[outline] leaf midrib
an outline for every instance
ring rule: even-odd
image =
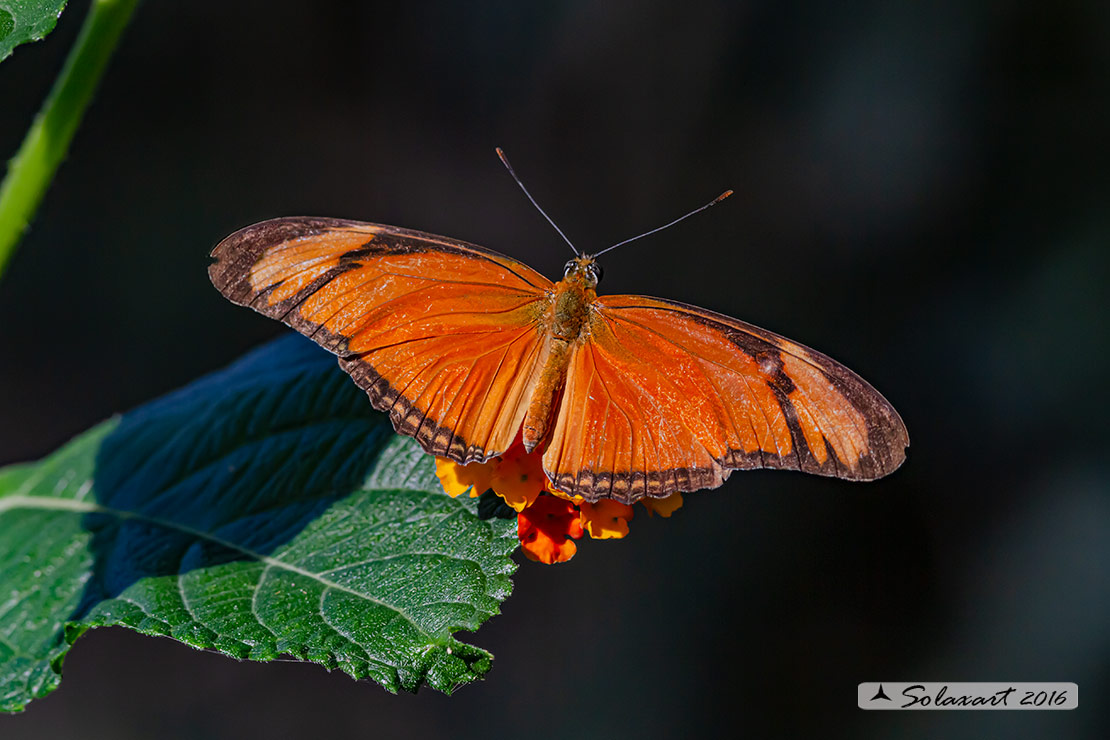
[[[108,515],[123,520],[133,520],[145,522],[173,531],[177,531],[221,546],[239,552],[268,566],[306,577],[319,583],[325,587],[353,595],[390,610],[402,617],[430,641],[436,644],[442,644],[443,640],[427,632],[403,609],[276,558],[268,556],[206,532],[173,521],[129,511],[119,510],[82,500],[15,494],[0,498],[0,515],[16,508],[50,510],[79,513],[95,513]]]

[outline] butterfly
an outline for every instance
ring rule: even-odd
[[[389,415],[397,432],[413,437],[426,452],[461,463],[484,462],[505,452],[519,436],[528,452],[542,451],[543,469],[556,489],[592,502],[609,497],[623,503],[720,486],[734,469],[786,468],[851,480],[873,480],[895,471],[904,460],[909,435],[897,412],[878,392],[856,374],[821,353],[744,322],[684,303],[635,295],[597,295],[602,270],[595,257],[580,254],[566,264],[563,278],[555,283],[517,260],[463,241],[393,226],[341,219],[293,217],[260,222],[230,235],[213,249],[209,277],[227,299],[284,322],[338,356],[340,365],[367,394],[373,406]]]

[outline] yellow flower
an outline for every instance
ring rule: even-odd
[[[669,518],[676,510],[682,507],[683,503],[682,493],[674,493],[667,497],[663,498],[652,498],[648,497],[641,500],[641,502],[647,510],[649,517],[656,513],[665,518]]]
[[[464,466],[446,458],[436,457],[436,473],[446,493],[454,498],[468,490],[471,498],[478,497],[491,487],[491,483],[496,465],[494,461],[483,463],[473,463]]]
[[[602,499],[593,504],[583,501],[578,504],[582,523],[593,539],[623,538],[629,533],[628,522],[633,516],[634,511],[631,506],[609,499]]]

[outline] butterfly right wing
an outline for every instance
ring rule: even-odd
[[[519,429],[538,378],[549,337],[539,323],[550,302],[551,282],[524,264],[488,250],[456,240],[395,227],[346,220],[313,218],[284,218],[255,224],[228,237],[215,248],[209,275],[226,298],[288,324],[339,356],[340,365],[368,394],[374,407],[389,413],[397,431],[415,438],[427,452],[465,463],[485,460],[508,449]]]
[[[608,497],[624,502],[720,486],[732,470],[759,468],[791,469],[850,480],[872,480],[894,471],[904,460],[909,435],[897,412],[875,389],[846,367],[809,348],[736,319],[674,301],[627,295],[599,297],[591,307],[588,334],[572,353],[555,426],[544,455],[544,468],[558,489],[593,501]]]

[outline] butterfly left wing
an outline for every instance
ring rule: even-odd
[[[508,449],[521,424],[540,371],[540,359],[550,338],[539,331],[538,320],[550,303],[550,281],[518,261],[461,241],[396,227],[347,220],[316,218],[282,218],[255,224],[228,237],[215,248],[209,272],[214,284],[228,299],[286,323],[339,356],[341,365],[368,394],[374,407],[389,413],[397,431],[415,437],[427,452],[462,462],[483,461]]]
[[[719,486],[734,469],[767,468],[791,469],[852,480],[872,480],[894,471],[904,460],[908,437],[904,424],[889,403],[859,376],[824,355],[746,323],[685,304],[640,296],[601,296],[592,304],[587,335],[573,351],[555,426],[544,455],[544,468],[558,489],[594,500],[607,496],[624,502]]]

